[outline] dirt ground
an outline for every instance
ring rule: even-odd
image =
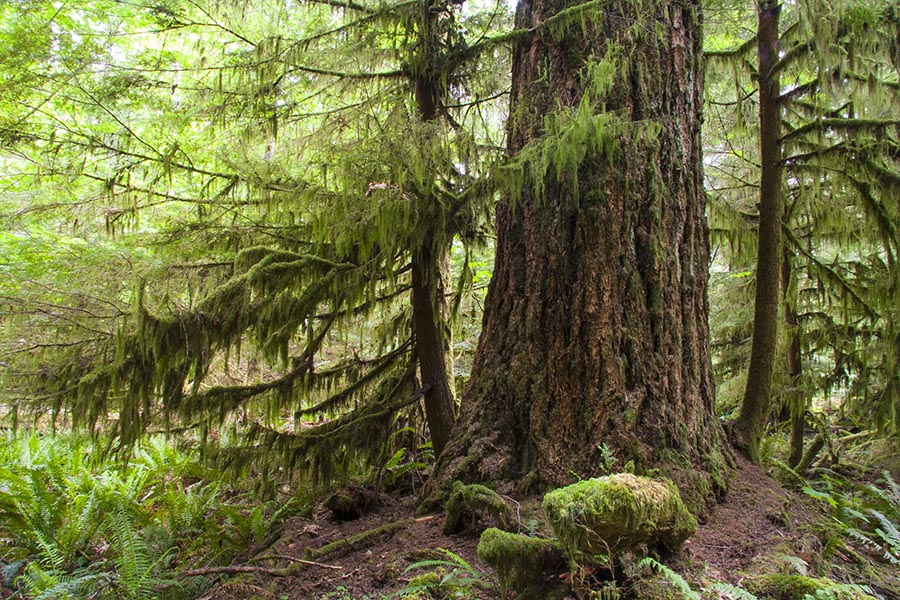
[[[442,514],[414,517],[415,497],[387,498],[379,510],[361,518],[341,523],[330,520],[324,508],[311,519],[293,519],[287,523],[280,539],[263,553],[266,567],[293,567],[301,569],[294,575],[273,577],[262,573],[244,574],[220,584],[204,597],[209,599],[270,598],[281,600],[330,598],[337,600],[379,599],[390,596],[407,585],[412,574],[404,570],[412,563],[441,556],[434,549],[448,549],[487,574],[491,570],[476,557],[477,534],[445,535],[441,534]],[[814,562],[822,546],[815,524],[828,519],[822,506],[803,494],[785,489],[755,466],[742,461],[728,492],[677,556],[665,561],[699,588],[716,581],[739,585],[749,572],[761,573],[779,566],[772,564],[780,556],[793,557],[784,560]],[[343,545],[340,551],[315,559],[315,553],[327,544],[385,525],[400,522],[404,525],[371,539]],[[297,563],[304,558],[315,564]],[[485,600],[496,596],[480,595]]]

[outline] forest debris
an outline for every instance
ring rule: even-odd
[[[416,521],[413,517],[392,522],[364,531],[354,535],[336,540],[316,549],[307,548],[304,555],[305,560],[310,561],[327,557],[332,558],[337,558],[358,550],[368,547],[393,536],[399,531],[408,527]]]
[[[253,559],[253,562],[258,562],[268,560],[284,560],[289,562],[335,570],[340,570],[344,567],[337,565],[332,565],[298,558],[294,556],[281,554],[274,554],[270,555],[260,556]]]
[[[809,469],[818,453],[826,444],[824,436],[820,433],[814,439],[802,457],[795,470],[798,474],[802,475]]]
[[[489,516],[494,520],[499,528],[508,531],[514,530],[516,521],[513,510],[508,502],[501,496],[486,486],[476,484],[466,485],[458,481],[453,484],[452,490],[445,504],[445,518],[442,531],[445,535],[459,533],[465,529],[467,525],[473,525],[479,516]]]
[[[550,492],[544,498],[543,506],[552,527],[570,555],[576,552],[607,555],[623,552],[644,544],[676,551],[697,528],[697,521],[682,502],[678,489],[670,480],[639,477],[626,472],[614,475],[582,481]]]
[[[299,558],[279,555],[280,556],[268,556],[260,557],[254,560],[278,559],[296,563],[291,567],[278,568],[249,565],[233,565],[205,567],[178,572],[177,579],[183,579],[191,577],[225,574],[244,574],[248,573],[259,574],[274,577],[288,577],[297,575],[302,566],[314,566],[327,569],[340,570],[344,568],[337,565],[331,565]]]

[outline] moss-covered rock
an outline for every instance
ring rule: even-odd
[[[819,591],[825,593],[825,597],[835,600],[875,600],[872,596],[864,593],[853,586],[843,585],[826,578],[817,578],[804,576],[797,574],[768,574],[745,582],[745,587],[762,600],[803,600],[808,597],[820,597]]]
[[[477,555],[496,571],[503,591],[511,590],[515,592],[517,600],[541,600],[562,597],[567,590],[560,582],[559,575],[566,567],[566,559],[558,543],[554,540],[532,537],[508,532],[495,528],[489,528],[482,533],[477,549]]]
[[[675,550],[698,528],[696,520],[683,503],[676,486],[670,480],[639,477],[626,472],[609,476],[587,480],[548,493],[544,498],[543,505],[549,521],[568,553],[615,554],[643,545]]]
[[[477,484],[465,485],[458,481],[453,484],[452,490],[445,504],[445,518],[442,529],[444,534],[452,534],[461,532],[469,525],[473,524],[479,516],[488,516],[493,519],[497,527],[506,530],[514,529],[515,520],[514,513],[510,504],[494,491],[485,486]]]

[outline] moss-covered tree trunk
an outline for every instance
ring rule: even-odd
[[[417,227],[424,231],[419,247],[413,250],[411,264],[413,325],[415,330],[415,349],[423,386],[426,417],[435,454],[439,455],[447,444],[454,424],[455,410],[449,365],[449,328],[445,327],[447,320],[447,309],[442,278],[444,264],[449,254],[449,242],[438,239],[437,230],[440,220],[439,200],[431,195],[422,198],[414,210],[418,219]],[[432,72],[439,60],[436,20],[443,6],[442,2],[425,2],[422,7],[420,35],[427,59],[416,74],[414,85],[417,108],[423,122],[433,122],[438,116],[439,97],[443,88],[439,74]],[[434,57],[429,55],[429,49],[436,53]]]
[[[517,482],[521,487],[567,484],[578,477],[597,474],[611,450],[618,459],[617,469],[632,459],[638,471],[658,468],[677,479],[695,505],[724,483],[723,436],[714,414],[708,345],[708,244],[701,179],[700,110],[703,101],[698,2],[615,1],[586,7],[574,17],[565,0],[522,0],[517,8],[516,28],[531,31],[515,46],[509,147],[518,156],[545,137],[545,114],[574,113],[589,83],[587,63],[612,57],[613,83],[596,102],[596,113],[614,114],[618,133],[607,147],[588,150],[575,168],[558,176],[551,164],[539,199],[532,186],[525,186],[520,199],[498,206],[495,268],[486,303],[483,330],[456,431],[436,470],[435,485],[454,479]]]
[[[781,234],[783,203],[781,191],[781,138],[780,79],[778,69],[778,33],[780,4],[773,0],[760,0],[758,4],[758,28],[757,37],[759,81],[760,147],[761,163],[758,244],[753,332],[747,382],[740,415],[733,429],[735,443],[752,461],[759,462],[759,443],[771,410],[771,397],[776,354],[780,299],[779,286],[781,259]]]
[[[799,319],[796,310],[796,287],[793,283],[793,253],[784,248],[781,275],[781,282],[784,319],[787,337],[787,362],[789,381],[789,390],[785,401],[787,417],[791,424],[791,446],[788,464],[792,467],[796,467],[802,459],[804,445],[806,401],[801,388],[803,372],[802,367],[802,354]]]
[[[418,359],[420,376],[425,389],[424,398],[426,417],[435,454],[439,454],[447,444],[454,424],[454,403],[446,357],[448,346],[443,325],[446,321],[442,297],[444,288],[440,281],[441,271],[430,234],[413,257],[411,269],[413,322],[415,330],[415,351]]]

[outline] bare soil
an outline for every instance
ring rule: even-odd
[[[324,508],[312,519],[293,518],[286,525],[281,538],[261,554],[271,559],[253,563],[273,567],[295,566],[299,571],[289,576],[273,577],[264,573],[244,574],[216,586],[205,598],[230,599],[258,597],[282,600],[332,598],[339,600],[379,599],[390,596],[407,585],[412,574],[405,571],[411,563],[440,556],[436,549],[450,550],[487,574],[490,570],[476,555],[477,533],[446,536],[441,533],[443,514],[415,517],[415,497],[387,498],[379,511],[345,523],[333,522]],[[678,555],[665,561],[699,587],[718,581],[739,585],[748,574],[765,572],[780,555],[790,556],[813,563],[822,546],[814,526],[828,517],[822,507],[803,494],[786,489],[758,468],[742,460],[730,489]],[[406,524],[395,532],[342,548],[341,552],[319,558],[309,558],[328,543],[405,520]],[[298,564],[297,559],[308,559],[319,564]],[[497,597],[485,594],[480,597],[486,600]]]

